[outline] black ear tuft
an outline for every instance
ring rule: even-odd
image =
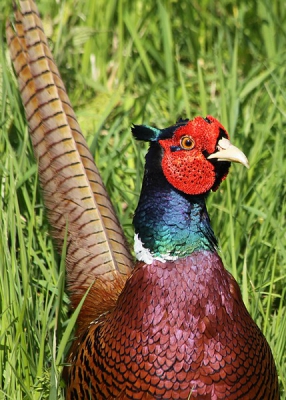
[[[133,135],[135,139],[145,141],[158,141],[160,138],[161,130],[156,128],[145,125],[133,125],[131,129]]]
[[[180,119],[176,124],[164,129],[160,129],[146,125],[133,125],[131,129],[133,135],[135,139],[144,141],[155,142],[162,140],[171,138],[177,129],[182,126],[186,125],[189,121],[188,119]]]

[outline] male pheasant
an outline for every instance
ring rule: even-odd
[[[247,399],[263,400],[279,399],[277,374],[269,345],[244,306],[237,283],[225,269],[217,252],[217,242],[211,227],[204,200],[211,190],[216,190],[227,175],[231,160],[247,165],[245,155],[230,143],[228,132],[216,119],[210,116],[191,120],[181,120],[171,127],[160,129],[147,126],[133,126],[132,131],[136,139],[150,142],[140,200],[134,216],[135,238],[135,252],[138,260],[134,267],[124,236],[81,132],[47,43],[36,7],[32,0],[22,0],[16,14],[14,25],[7,23],[7,37],[31,134],[35,155],[39,163],[39,171],[46,207],[54,236],[60,249],[67,229],[67,251],[66,262],[68,285],[72,306],[76,307],[85,294],[89,290],[79,316],[77,334],[71,349],[66,369],[67,383],[67,399]]]

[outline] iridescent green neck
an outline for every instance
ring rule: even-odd
[[[142,252],[148,251],[154,259],[170,260],[187,256],[195,251],[204,250],[208,250],[215,251],[217,242],[211,227],[205,203],[206,195],[193,196],[187,195],[175,189],[168,183],[163,174],[160,167],[160,161],[152,161],[152,170],[148,166],[148,155],[146,158],[146,167],[141,194],[138,206],[133,220],[135,229],[135,251],[139,260],[140,246],[142,245]],[[143,260],[146,262],[145,254]]]

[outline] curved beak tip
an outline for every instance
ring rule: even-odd
[[[216,159],[219,161],[224,161],[240,163],[249,169],[249,163],[247,158],[243,152],[235,146],[231,144],[231,143],[228,139],[222,138],[218,143],[218,151],[217,151],[209,156],[208,155],[208,159]]]

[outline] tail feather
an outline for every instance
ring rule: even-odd
[[[56,241],[61,251],[67,226],[67,252],[66,256],[67,278],[71,293],[84,292],[99,275],[101,279],[112,280],[116,274],[129,276],[132,266],[132,257],[126,244],[125,238],[100,176],[79,126],[58,70],[52,57],[35,3],[31,0],[20,0],[20,10],[16,10],[14,27],[9,21],[6,28],[8,44],[16,73],[30,131],[35,155],[39,164],[39,174],[49,219]]]

